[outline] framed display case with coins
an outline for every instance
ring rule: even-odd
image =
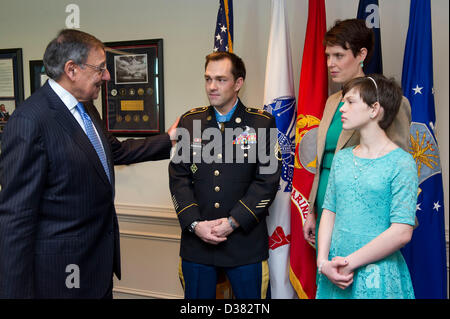
[[[111,79],[103,84],[102,93],[103,115],[107,130],[115,136],[148,136],[164,132],[164,105],[163,72],[163,39],[158,39],[133,41],[115,42],[104,43],[106,47],[106,66],[110,74]]]

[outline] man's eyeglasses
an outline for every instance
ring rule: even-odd
[[[85,63],[81,65],[84,65],[90,67],[90,68],[95,70],[103,75],[106,70],[107,70],[106,66],[97,66]]]

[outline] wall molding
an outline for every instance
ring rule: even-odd
[[[127,231],[120,231],[120,235],[121,237],[125,237],[137,239],[153,240],[164,241],[180,243],[181,236],[179,235],[175,235],[163,233],[147,232],[134,231],[130,231],[126,230]]]
[[[113,289],[114,298],[121,298],[126,297],[135,299],[139,298],[158,299],[183,299],[184,297],[183,295],[179,295],[157,292],[153,291],[130,288],[119,286],[115,286]]]
[[[157,206],[143,205],[116,203],[115,205],[119,221],[143,224],[149,224],[167,226],[175,226],[179,227],[179,223],[174,209],[170,207]]]
[[[138,248],[141,249],[163,249],[173,251],[174,256],[179,254],[179,246],[181,239],[181,233],[178,219],[175,210],[171,207],[144,205],[125,203],[116,203],[115,205],[119,224],[121,243],[122,248],[132,254],[122,254],[122,258],[129,258],[126,260],[122,259],[122,263],[128,265],[134,272],[122,270],[123,281],[119,281],[115,280],[113,290],[113,297],[119,299],[181,299],[184,297],[180,291],[178,280],[174,280],[174,276],[178,275],[178,265],[171,264],[173,263],[172,253],[162,259],[154,260],[149,255],[145,254],[137,255],[130,252]],[[143,264],[148,265],[153,265],[153,262],[156,268],[164,270],[159,274],[151,274],[150,278],[143,283],[138,284],[136,272],[145,271]],[[129,280],[125,280],[125,276],[129,277]]]

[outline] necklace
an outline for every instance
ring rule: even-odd
[[[387,141],[384,145],[371,160],[368,161],[363,165],[357,161],[357,157],[355,156],[353,151],[360,146],[361,145],[359,145],[353,149],[352,153],[353,157],[354,167],[353,171],[355,180],[359,178],[362,174],[364,169],[365,169],[371,165],[382,153],[389,143],[389,141]]]

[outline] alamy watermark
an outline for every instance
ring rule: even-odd
[[[66,266],[65,271],[65,272],[70,274],[66,277],[65,284],[68,289],[79,288],[80,288],[80,269],[78,265],[74,264],[70,264]]]
[[[70,14],[66,17],[65,23],[67,28],[72,29],[79,29],[80,27],[80,9],[78,5],[76,4],[70,4],[66,6],[65,11],[65,12]]]
[[[366,18],[365,23],[366,21],[366,26],[369,28],[380,28],[380,22],[379,9],[378,5],[374,4],[368,4],[365,10],[367,12],[365,13],[370,13]]]
[[[194,120],[192,134],[186,128],[177,128],[176,132],[178,140],[176,150],[171,159],[172,163],[203,163],[207,164],[216,163],[257,163],[261,164],[259,174],[272,174],[276,172],[278,168],[278,162],[281,158],[280,150],[278,142],[278,130],[275,128],[259,128],[256,130],[248,126],[244,128],[224,128],[224,139],[222,138],[223,134],[219,128],[211,127],[201,131],[201,120]]]
[[[366,287],[372,289],[376,289],[380,288],[380,268],[378,265],[374,264],[370,264],[365,267],[365,270],[368,274],[365,281]]]

